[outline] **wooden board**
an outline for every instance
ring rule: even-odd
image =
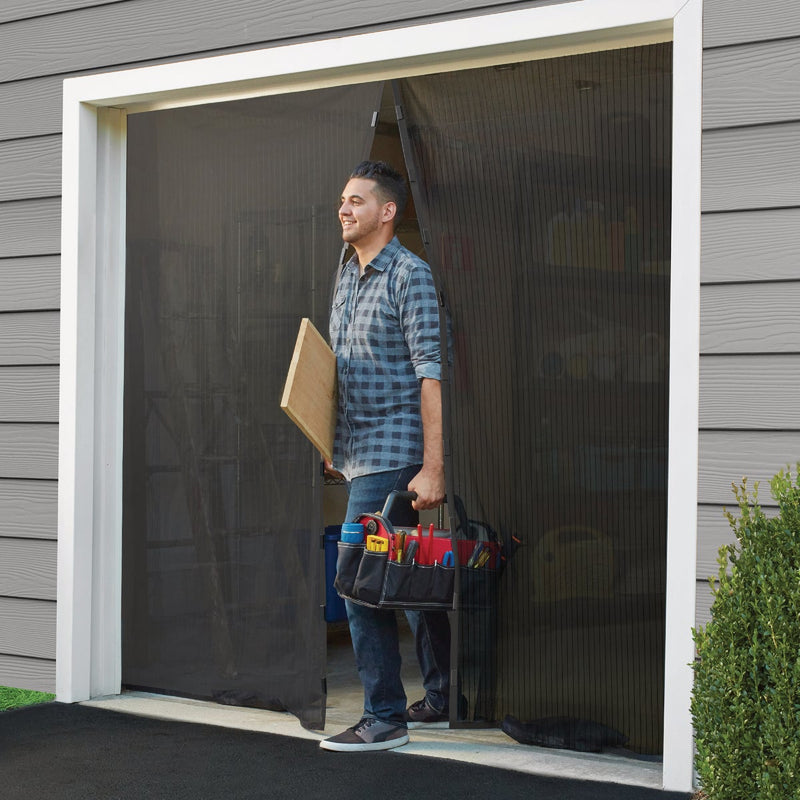
[[[308,318],[303,318],[300,327],[280,406],[327,460],[332,460],[337,410],[337,384],[336,357],[327,343]]]

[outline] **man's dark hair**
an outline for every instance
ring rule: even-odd
[[[382,161],[363,161],[355,167],[350,178],[357,178],[370,179],[376,183],[376,193],[383,204],[390,201],[395,203],[397,209],[394,221],[395,227],[403,215],[408,199],[408,190],[403,176],[387,163]]]

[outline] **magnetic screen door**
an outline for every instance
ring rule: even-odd
[[[431,261],[438,269],[453,320],[455,354],[451,389],[453,485],[470,515],[521,541],[497,585],[495,601],[461,608],[459,670],[470,722],[501,720],[508,713],[542,734],[554,718],[583,722],[583,730],[596,733],[610,727],[627,737],[629,747],[649,753],[660,753],[662,736],[665,590],[671,127],[671,44],[664,44],[411,78],[401,82],[413,151],[429,216]]]
[[[278,406],[301,316],[311,317],[321,331],[327,331],[328,286],[342,245],[335,205],[345,176],[370,148],[380,87],[370,84],[133,115],[129,118],[123,552],[123,684],[244,705],[291,710],[308,727],[323,727],[325,658],[319,457]]]

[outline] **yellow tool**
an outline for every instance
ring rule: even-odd
[[[401,530],[396,534],[395,543],[395,561],[398,563],[403,563],[406,538],[406,532]]]
[[[388,539],[377,535],[368,535],[366,542],[366,550],[374,552],[388,552],[389,546]]]

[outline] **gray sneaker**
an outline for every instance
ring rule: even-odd
[[[321,741],[320,747],[327,750],[342,752],[358,752],[386,750],[402,746],[409,741],[408,733],[406,728],[379,720],[374,718],[364,717],[354,726],[335,736]]]
[[[405,718],[409,728],[445,728],[449,727],[449,715],[448,711],[437,711],[429,704],[426,697],[421,700],[417,701],[408,707],[405,713]]]

